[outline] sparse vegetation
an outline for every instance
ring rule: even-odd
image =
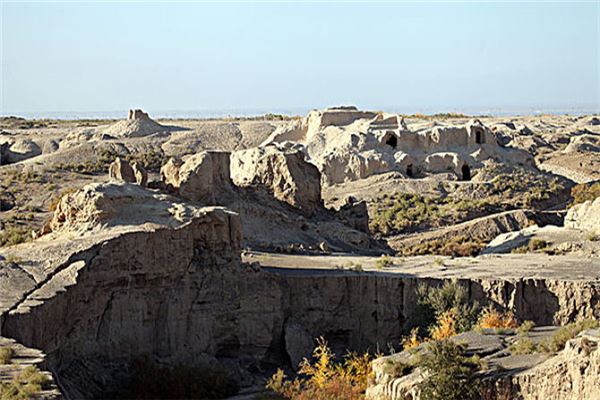
[[[481,171],[482,178],[488,178],[489,182],[481,182],[476,189],[470,188],[468,192],[454,191],[452,195],[436,196],[423,196],[418,194],[402,193],[385,194],[373,200],[369,206],[371,232],[377,235],[386,236],[412,232],[456,224],[494,213],[521,208],[532,208],[545,207],[569,198],[569,187],[565,180],[555,176],[546,176],[540,180],[540,174],[525,169],[515,168],[506,170],[490,167]],[[406,254],[408,255],[425,254],[429,251],[440,251],[446,243],[426,244]],[[474,248],[480,245],[476,240],[462,238],[458,243],[469,243]],[[436,253],[452,255],[452,250]],[[459,251],[463,253],[473,253],[473,251]]]
[[[434,341],[427,344],[427,351],[419,364],[424,373],[425,379],[419,384],[420,394],[420,399],[425,400],[466,400],[478,398],[480,387],[476,374],[480,366],[476,359],[464,356],[465,347],[444,339],[444,341]]]
[[[141,164],[146,170],[154,172],[158,172],[162,166],[167,162],[169,157],[166,156],[162,150],[149,149],[151,150],[145,152],[129,154],[124,158],[131,164],[137,162]]]
[[[419,337],[419,329],[420,328],[416,327],[411,330],[409,335],[402,339],[402,345],[404,350],[407,350],[418,347],[422,342],[422,341]]]
[[[0,383],[0,400],[24,400],[34,398],[36,394],[42,391],[48,383],[49,379],[39,371],[37,367],[33,366],[29,366],[15,376],[11,382],[4,383]]]
[[[488,306],[483,310],[479,319],[478,318],[477,327],[481,329],[510,329],[517,328],[518,324],[512,312],[503,312],[499,311],[492,306]]]
[[[87,160],[84,162],[73,162],[54,164],[53,167],[57,169],[84,174],[91,174],[106,173],[110,163],[114,161],[119,154],[110,149],[103,148],[98,150],[98,156],[96,160]]]
[[[514,248],[510,253],[517,254],[523,254],[531,252],[548,252],[550,251],[548,242],[542,239],[534,238],[529,241],[527,245],[522,246]]]
[[[557,352],[563,350],[567,341],[573,339],[581,332],[585,330],[598,328],[600,324],[597,320],[588,319],[585,320],[569,324],[559,328],[551,337],[541,342],[540,345],[541,350],[550,353]]]
[[[9,364],[14,356],[14,349],[11,347],[4,347],[0,348],[0,365],[5,364]]]
[[[459,235],[446,240],[437,239],[435,240],[424,241],[416,245],[408,247],[403,247],[398,250],[402,256],[411,256],[433,254],[455,257],[461,257],[476,256],[485,247],[486,243],[480,240],[470,238],[464,235]]]
[[[9,246],[15,245],[21,243],[28,241],[32,239],[31,229],[25,226],[14,224],[9,224],[7,223],[2,231],[0,231],[0,247]]]
[[[453,336],[457,335],[457,314],[456,309],[452,308],[453,309],[448,310],[437,316],[436,324],[430,328],[430,334],[432,339],[438,341],[448,339]]]
[[[406,232],[411,232],[423,229],[458,223],[470,219],[497,211],[496,207],[486,200],[455,200],[450,197],[440,197],[422,196],[417,194],[401,193],[395,193],[391,195],[385,195],[373,201],[371,208],[370,228],[373,233],[386,236]]]
[[[516,328],[516,332],[520,335],[523,335],[528,333],[535,327],[535,323],[533,321],[527,320],[521,324],[521,325]]]
[[[389,268],[393,266],[393,261],[391,257],[387,255],[384,255],[377,259],[375,265],[376,269],[381,270],[387,268]]]
[[[522,337],[509,346],[509,350],[511,353],[516,355],[531,354],[538,351],[538,347],[533,341],[533,340],[527,337]]]
[[[341,362],[335,362],[335,357],[324,338],[318,338],[316,347],[313,352],[313,360],[304,359],[300,365],[299,376],[292,380],[288,380],[284,372],[279,369],[268,381],[265,387],[283,399],[306,400],[325,400],[334,399],[357,400],[363,398],[371,371],[371,356],[367,353],[360,355],[353,353],[348,353]]]
[[[417,303],[414,310],[408,318],[406,322],[406,326],[412,334],[414,329],[418,329],[418,332],[429,332],[432,338],[445,338],[471,329],[477,320],[479,312],[479,302],[469,303],[466,290],[461,286],[454,282],[446,282],[443,286],[436,288],[429,288],[424,285],[420,285],[417,290]],[[425,336],[422,340],[428,340]]]
[[[589,200],[593,201],[600,196],[600,182],[596,182],[594,183],[587,183],[579,184],[575,186],[571,189],[571,194],[573,198],[572,205],[579,204]]]

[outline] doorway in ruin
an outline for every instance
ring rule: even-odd
[[[463,181],[467,181],[471,179],[471,174],[470,167],[466,164],[464,164],[461,169],[462,175],[462,179]]]
[[[413,164],[408,164],[406,168],[406,174],[409,178],[413,178]]]
[[[478,130],[476,132],[476,142],[477,144],[481,144],[482,142],[482,132]]]
[[[398,140],[396,136],[394,134],[388,133],[384,139],[384,143],[394,149],[396,149],[396,148],[398,144]]]

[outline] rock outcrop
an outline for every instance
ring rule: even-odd
[[[179,195],[185,199],[208,205],[223,204],[227,203],[227,198],[230,194],[232,190],[232,184],[230,174],[230,153],[226,152],[210,151],[206,151],[190,156],[173,176],[178,176],[178,181]],[[172,183],[177,182],[173,178]]]
[[[581,204],[575,205],[569,209],[565,218],[565,227],[587,231],[600,236],[600,198],[597,198],[593,201],[589,200]]]
[[[569,144],[564,150],[565,153],[580,152],[593,152],[597,153],[600,152],[600,135],[595,135],[585,134],[577,136],[571,138]]]
[[[134,170],[128,161],[122,159],[118,157],[109,165],[109,179],[123,182],[132,183],[136,183],[136,176]]]
[[[175,158],[171,157],[160,169],[160,174],[162,182],[175,188],[179,188],[179,171],[183,163],[179,158]]]
[[[465,344],[467,354],[480,356],[487,363],[487,370],[481,377],[481,387],[488,398],[503,399],[541,400],[545,399],[568,400],[583,400],[600,398],[600,329],[585,331],[576,338],[568,341],[565,348],[557,354],[540,353],[524,354],[511,354],[509,345],[520,339],[511,332],[507,335],[488,331],[484,333],[469,332],[450,338],[453,342]],[[427,351],[422,344],[419,348],[376,359],[373,363],[374,383],[367,388],[366,396],[367,400],[416,400],[420,398],[418,384],[425,378],[419,368],[404,375],[402,366],[414,364],[418,354]],[[554,334],[554,328],[537,328],[526,336],[534,343],[538,343]]]
[[[445,242],[458,238],[462,238],[464,242],[482,243],[491,241],[499,235],[504,233],[517,231],[531,225],[529,214],[526,210],[513,210],[482,217],[455,225],[441,228],[409,236],[399,236],[390,238],[388,242],[393,249],[401,253],[405,251],[410,252],[411,248],[428,243]]]
[[[42,154],[42,150],[38,144],[32,140],[28,139],[18,139],[14,140],[10,139],[0,144],[0,165],[16,163]]]
[[[137,162],[134,162],[132,166],[135,178],[135,182],[139,185],[143,187],[146,187],[148,182],[148,174],[146,170],[141,163]]]
[[[322,206],[320,179],[320,173],[317,167],[305,161],[305,154],[298,150],[289,150],[281,149],[276,146],[268,146],[233,152],[231,160],[231,175],[235,184],[242,187],[256,185],[265,187],[274,197],[291,205],[310,215]]]

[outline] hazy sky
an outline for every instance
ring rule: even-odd
[[[585,107],[600,109],[600,11],[599,2],[575,3],[485,3],[463,2],[409,3],[254,3],[48,2],[27,3],[2,1],[2,13],[2,114],[55,111],[107,111],[141,107],[151,112],[161,110],[312,108],[351,103],[364,108],[464,110]]]

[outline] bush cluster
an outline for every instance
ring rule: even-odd
[[[0,233],[0,247],[9,246],[15,245],[21,243],[28,241],[32,239],[31,229],[25,226],[14,224],[5,224],[4,229]]]
[[[272,394],[266,398],[279,399],[310,400],[331,400],[335,399],[354,400],[363,399],[371,371],[371,356],[367,353],[360,355],[353,353],[348,353],[341,362],[335,362],[335,356],[324,339],[319,337],[312,360],[304,359],[300,365],[299,376],[294,379],[288,379],[283,371],[279,370],[268,380],[266,387]]]
[[[5,383],[0,383],[0,400],[23,400],[35,398],[37,394],[41,392],[46,387],[49,382],[48,378],[40,372],[38,368],[34,366],[28,366],[14,377],[12,381]]]
[[[477,359],[464,356],[465,347],[447,340],[434,341],[427,344],[427,352],[423,355],[419,365],[426,378],[418,385],[420,392],[420,399],[425,400],[467,400],[479,398],[480,390],[480,385],[476,374],[481,367]]]
[[[589,200],[593,201],[600,196],[600,182],[596,182],[594,183],[587,183],[579,184],[575,186],[571,189],[571,194],[573,198],[572,205],[579,204]]]
[[[468,200],[462,199],[456,200],[450,197],[436,197],[405,193],[396,193],[375,199],[371,205],[370,229],[372,233],[386,236],[406,232],[411,232],[416,230],[453,224],[500,210],[497,206],[486,200]]]

